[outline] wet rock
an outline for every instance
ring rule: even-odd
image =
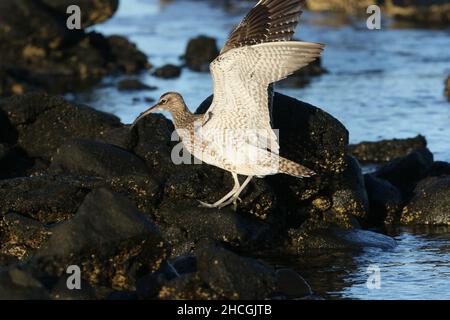
[[[37,220],[45,224],[51,223],[71,218],[83,200],[89,189],[94,185],[98,183],[98,180],[90,178],[86,179],[77,179],[72,177],[68,177],[47,175],[43,176],[24,178],[17,178],[0,181],[0,213],[5,214],[9,212],[15,212]]]
[[[0,49],[2,53],[2,64],[0,68],[0,92],[1,96],[18,95],[26,92],[46,90],[46,92],[59,93],[83,89],[99,82],[103,75],[121,73],[136,73],[150,66],[145,55],[126,39],[122,37],[114,36],[106,38],[100,34],[83,30],[69,30],[66,25],[67,15],[66,11],[68,3],[79,5],[82,11],[82,28],[87,27],[95,23],[103,21],[112,16],[117,7],[118,0],[80,1],[70,1],[60,0],[56,1],[44,0],[42,2],[21,0],[17,1],[5,0],[0,3]]]
[[[421,182],[416,186],[415,195],[403,210],[400,221],[403,224],[412,225],[416,224],[437,225],[450,225],[450,176],[443,176],[445,177],[429,178]]]
[[[14,256],[2,253],[0,253],[0,268],[7,267],[15,264],[19,262],[19,260]]]
[[[111,57],[108,63],[108,69],[112,74],[116,73],[135,74],[142,70],[151,68],[151,65],[148,61],[146,55],[137,48],[136,45],[127,40],[126,38],[121,36],[114,35],[106,38],[108,44],[103,48],[108,50],[108,53]]]
[[[157,88],[145,84],[135,79],[127,79],[119,82],[117,86],[118,90],[125,91],[130,91],[149,90],[154,90]]]
[[[428,175],[432,177],[437,176],[443,176],[450,175],[450,163],[441,161],[435,161],[432,165]]]
[[[219,294],[219,295],[228,299],[236,299],[257,300],[266,298],[275,291],[276,285],[276,280],[274,272],[272,269],[256,260],[250,258],[242,257],[226,249],[219,245],[209,241],[202,241],[196,250],[198,272],[201,279],[208,284],[210,288]]]
[[[262,247],[267,244],[271,236],[269,226],[264,223],[250,217],[235,212],[230,208],[216,209],[200,208],[197,200],[177,200],[169,198],[164,198],[157,212],[157,223],[165,237],[173,247],[173,255],[181,255],[186,253],[195,248],[195,243],[200,239],[206,237],[226,242],[231,245],[249,248],[256,247]]]
[[[128,126],[117,127],[106,132],[100,140],[105,143],[113,145],[119,147],[123,149],[132,151],[138,142],[138,136],[136,130],[133,130]]]
[[[296,250],[304,251],[305,250],[344,250],[359,249],[369,247],[384,249],[391,249],[395,247],[396,243],[394,239],[383,234],[361,229],[351,229],[330,228],[326,229],[317,229],[307,234],[293,230],[290,233],[293,244]]]
[[[162,287],[158,295],[158,298],[164,300],[216,300],[222,298],[203,281],[200,277],[198,273],[189,273],[181,276],[169,282]]]
[[[98,1],[84,0],[41,0],[45,5],[51,8],[61,16],[67,16],[67,8],[71,5],[76,5],[80,7],[82,13],[81,18],[81,27],[84,29],[92,25],[100,23],[105,21],[111,17],[116,11],[118,7],[119,1],[117,0],[102,0]]]
[[[278,85],[285,87],[303,87],[309,83],[313,77],[315,77],[327,73],[327,70],[322,67],[322,60],[319,56],[319,58],[315,60],[306,66],[297,71],[293,74],[287,78],[279,82]]]
[[[446,79],[445,83],[445,87],[444,94],[448,99],[450,102],[450,76]]]
[[[338,215],[343,216],[350,214],[356,217],[363,218],[367,217],[369,210],[369,202],[361,169],[357,160],[350,156],[346,156],[346,169],[333,181],[332,206],[331,210]]]
[[[426,0],[428,1],[420,0],[390,0],[385,2],[386,10],[387,13],[393,16],[398,20],[410,22],[421,25],[430,26],[447,26],[450,22],[450,4],[445,0]]]
[[[154,299],[158,298],[159,293],[164,285],[166,285],[169,281],[174,279],[179,276],[174,269],[168,262],[164,262],[159,270],[143,277],[138,280],[136,284],[136,292],[139,299]]]
[[[365,183],[370,205],[370,212],[366,223],[370,226],[380,225],[384,223],[391,224],[398,222],[399,217],[403,204],[403,200],[402,195],[399,189],[386,180],[378,178],[371,174],[365,174]]]
[[[187,67],[194,71],[205,72],[209,72],[209,63],[213,61],[219,54],[219,51],[217,47],[216,39],[205,36],[199,36],[195,38],[190,40],[187,46],[186,51],[184,57]]]
[[[112,178],[120,176],[148,176],[149,172],[144,162],[139,158],[133,154],[125,150],[115,146],[90,140],[80,139],[75,139],[68,142],[58,149],[53,158],[52,164],[49,168],[50,172],[59,173],[69,173],[75,175],[97,176],[107,178]]]
[[[121,124],[119,119],[112,115],[98,111],[86,106],[72,104],[60,97],[32,93],[10,98],[0,101],[0,110],[6,113],[11,124],[14,126],[18,133],[17,145],[25,151],[29,157],[37,157],[49,159],[60,145],[72,138],[85,138],[92,139],[102,137],[105,132],[113,128],[119,127]]]
[[[78,265],[81,269],[82,278],[92,285],[106,286],[118,290],[134,290],[136,279],[141,275],[157,270],[166,255],[166,246],[157,229],[149,220],[145,219],[129,201],[124,197],[104,189],[98,189],[89,193],[73,218],[66,222],[56,225],[52,231],[52,235],[46,244],[38,250],[28,264],[29,269],[40,277],[49,276],[59,277],[64,276],[68,265]]]
[[[97,298],[95,290],[87,281],[81,279],[80,284],[81,289],[76,289],[70,290],[67,286],[67,279],[71,274],[67,274],[66,276],[61,277],[57,283],[52,288],[50,294],[51,299],[56,300],[93,300]]]
[[[361,162],[366,163],[381,163],[391,161],[397,158],[406,156],[416,150],[424,148],[427,146],[427,140],[421,135],[415,136],[417,137],[406,139],[400,139],[384,140],[376,142],[362,142],[358,144],[349,146],[349,152]]]
[[[284,296],[288,299],[294,299],[303,298],[312,295],[312,290],[308,283],[296,272],[290,269],[283,268],[276,271],[276,281],[277,285],[276,290],[277,294],[280,294]]]
[[[155,76],[161,78],[170,79],[179,77],[181,73],[181,68],[177,66],[171,64],[167,64],[157,69],[153,72],[154,77]]]
[[[424,178],[432,167],[433,161],[433,154],[426,148],[422,148],[411,153],[405,157],[395,159],[384,166],[374,173],[376,177],[387,180],[401,191],[404,198],[409,197],[417,182]]]
[[[36,250],[46,241],[50,234],[49,230],[44,225],[37,221],[15,213],[9,213],[1,217],[0,224],[1,235],[0,240],[0,251],[9,255],[14,256],[19,259],[23,260]]]
[[[172,260],[172,264],[173,268],[177,271],[178,274],[182,274],[193,273],[197,271],[197,260],[196,256],[192,254],[187,254],[189,255],[179,256]]]
[[[49,295],[47,291],[41,283],[30,274],[17,268],[12,268],[4,270],[0,270],[0,300],[28,300],[45,299],[49,299]]]

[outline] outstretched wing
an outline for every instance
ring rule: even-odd
[[[279,148],[276,137],[270,125],[270,119],[268,107],[268,84],[281,80],[317,58],[322,51],[324,46],[318,43],[291,41],[286,42],[272,42],[237,48],[219,56],[210,66],[211,72],[214,82],[214,97],[211,107],[206,113],[210,113],[210,120],[204,125],[205,129],[243,129],[258,130],[261,139],[266,139],[270,144],[272,150]]]
[[[221,55],[234,48],[253,45],[267,42],[286,41],[292,40],[293,35],[300,18],[305,0],[260,0],[230,35],[228,40],[221,51]]]

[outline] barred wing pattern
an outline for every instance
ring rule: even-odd
[[[286,41],[291,40],[301,15],[305,0],[260,0],[230,35],[229,38],[221,52],[222,54],[234,48],[253,45],[267,42]]]
[[[204,129],[243,129],[258,130],[261,139],[268,141],[269,150],[278,154],[279,147],[276,136],[270,125],[270,117],[268,107],[268,84],[281,80],[317,58],[322,51],[324,46],[318,43],[289,41],[287,42],[272,42],[233,49],[219,56],[210,66],[211,72],[214,82],[214,99],[210,108],[207,112],[212,114],[211,119],[205,123]]]

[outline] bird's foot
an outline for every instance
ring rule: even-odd
[[[198,200],[199,204],[199,207],[210,208],[214,208],[219,207],[215,204],[211,204]]]
[[[242,200],[238,197],[231,197],[230,199],[225,202],[221,204],[220,204],[218,208],[222,208],[227,206],[231,204],[233,204],[233,210],[236,211],[237,209],[237,202],[242,202]]]

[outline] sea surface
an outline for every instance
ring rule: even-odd
[[[296,35],[298,39],[324,43],[323,66],[330,72],[314,79],[304,88],[277,88],[282,92],[324,109],[342,122],[349,130],[351,143],[391,138],[406,138],[422,134],[426,137],[436,160],[450,161],[450,104],[443,95],[445,78],[450,74],[450,29],[398,28],[387,18],[382,18],[382,30],[367,30],[364,18],[347,19],[331,14],[304,12]],[[322,296],[332,298],[375,299],[450,299],[450,229],[445,228],[399,229],[390,233],[399,243],[393,250],[368,249],[360,252],[341,253],[308,259],[295,257],[280,257],[277,263],[293,265],[308,280],[315,291]],[[119,34],[127,37],[149,56],[151,64],[158,67],[168,63],[179,64],[189,39],[202,34],[217,38],[219,46],[223,45],[232,27],[238,23],[252,3],[239,1],[233,6],[225,5],[225,1],[192,1],[127,0],[122,2],[114,18],[92,29],[107,34]],[[87,92],[67,95],[69,98],[117,115],[125,123],[129,123],[149,105],[145,98],[157,98],[166,91],[177,91],[183,94],[190,109],[194,110],[213,91],[209,73],[199,73],[183,69],[182,77],[171,80],[158,79],[145,72],[138,77],[143,83],[158,87],[156,91],[118,92],[114,84],[122,78],[106,78],[101,85]],[[369,275],[366,270],[371,264],[380,267],[381,285],[380,289],[369,289],[366,284]]]

